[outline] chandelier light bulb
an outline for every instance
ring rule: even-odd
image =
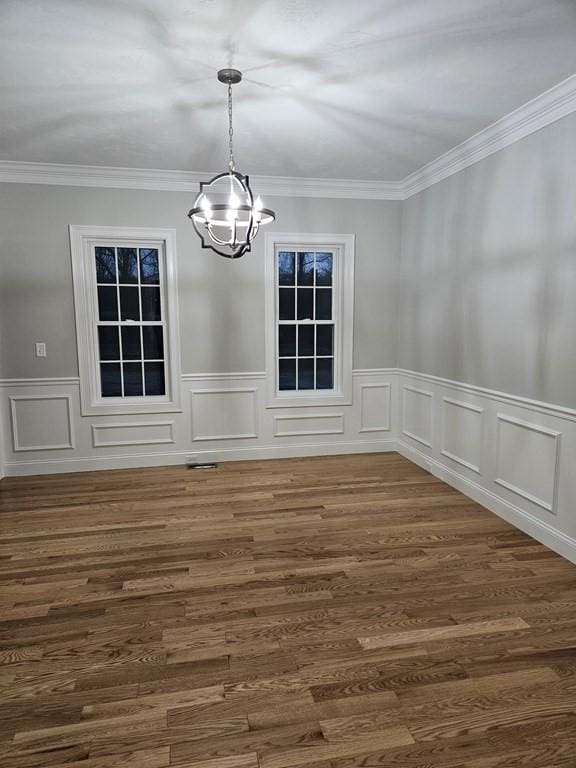
[[[258,196],[254,204],[254,218],[257,228],[262,220],[262,214],[263,204],[262,200],[260,196]]]

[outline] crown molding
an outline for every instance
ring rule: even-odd
[[[0,182],[128,189],[197,193],[199,182],[209,180],[216,173],[169,170],[130,168],[14,161],[0,161]],[[262,195],[270,196],[397,200],[402,197],[402,182],[258,176],[250,176],[252,186]]]
[[[262,195],[270,196],[389,200],[404,200],[493,154],[550,124],[576,111],[576,75],[573,75],[499,120],[400,181],[382,181],[259,176],[250,176],[252,185]],[[22,183],[196,193],[199,181],[205,181],[215,174],[184,171],[12,161],[0,161],[0,183]]]
[[[16,161],[0,161],[0,182],[91,187],[99,187],[169,191],[196,191],[198,183],[207,178],[207,174],[169,170],[131,168]]]
[[[497,121],[405,178],[402,183],[404,200],[522,139],[550,124],[576,111],[576,75],[573,75]]]
[[[252,184],[262,194],[273,196],[319,197],[330,198],[391,200],[401,200],[403,193],[403,181],[393,181],[329,179],[286,177],[250,176]]]

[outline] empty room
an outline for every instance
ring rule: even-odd
[[[5,768],[576,768],[576,0],[0,0],[0,767]]]

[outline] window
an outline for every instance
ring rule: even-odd
[[[171,230],[126,229],[89,227],[71,227],[71,232],[82,406],[83,414],[111,413],[158,412],[178,409],[177,398],[179,373],[178,368],[174,235]]]
[[[350,400],[351,393],[354,237],[347,235],[281,235],[269,233],[267,237],[267,359],[270,405],[299,405],[321,403],[342,403]]]
[[[334,253],[330,251],[277,251],[278,325],[278,387],[280,391],[334,390],[334,338],[335,324],[333,314],[333,279]]]
[[[100,374],[100,393],[102,397],[136,397],[165,394],[164,324],[159,263],[161,257],[159,247],[117,247],[109,245],[94,245],[94,264],[96,272],[98,305],[97,322]]]

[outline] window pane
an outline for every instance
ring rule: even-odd
[[[159,271],[158,250],[154,248],[143,248],[139,250],[140,260],[140,264],[141,282],[149,284],[159,284],[160,280]]]
[[[279,320],[295,320],[295,289],[281,288],[279,291]]]
[[[279,390],[296,390],[296,360],[292,359],[279,359]]]
[[[320,358],[316,360],[316,389],[333,389],[333,358]]]
[[[136,248],[118,248],[118,261],[119,283],[138,283],[137,257],[137,252]]]
[[[332,254],[319,252],[320,253],[316,253],[316,262],[315,266],[316,274],[316,285],[328,286],[332,286],[333,259]]]
[[[320,356],[328,355],[329,356],[333,355],[333,332],[334,326],[330,325],[318,325],[316,328],[316,354]]]
[[[316,289],[316,320],[328,320],[332,319],[332,289],[327,288],[325,289]]]
[[[146,359],[164,359],[163,338],[163,330],[161,326],[143,326],[144,357]]]
[[[139,297],[139,289],[136,287],[120,287],[120,295],[121,317],[122,320],[140,320]]]
[[[278,277],[280,285],[295,285],[295,254],[292,252],[280,252],[278,256]]]
[[[301,357],[314,355],[314,328],[313,324],[308,326],[298,326],[298,355]]]
[[[314,389],[314,359],[298,359],[298,390],[307,390]]]
[[[99,283],[116,283],[116,264],[114,248],[104,247],[97,246],[95,250],[97,281]]]
[[[119,360],[120,356],[118,326],[101,326],[98,328],[100,360]]]
[[[120,363],[105,363],[100,365],[101,375],[101,389],[102,397],[118,397],[122,395],[120,367]]]
[[[122,327],[122,351],[124,360],[141,360],[141,351],[140,326],[135,326],[133,327]]]
[[[292,325],[280,325],[278,330],[279,336],[279,356],[282,357],[296,356],[296,326]]]
[[[124,387],[124,396],[139,396],[143,395],[142,366],[140,363],[123,363]]]
[[[97,290],[98,292],[99,321],[116,321],[118,318],[117,291],[115,287],[101,287],[99,286]]]
[[[161,321],[161,310],[160,289],[152,287],[144,287],[141,289],[142,299],[142,319],[146,321]]]
[[[313,286],[314,268],[314,253],[298,253],[298,285],[303,286]]]
[[[165,383],[164,364],[159,362],[154,363],[145,363],[145,383],[146,395],[165,395]]]
[[[297,288],[298,296],[298,320],[306,319],[313,320],[313,288]]]

